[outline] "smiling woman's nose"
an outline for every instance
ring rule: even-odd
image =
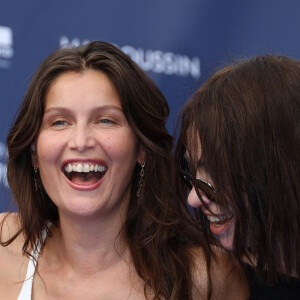
[[[188,195],[188,201],[189,205],[195,208],[199,207],[205,204],[206,205],[213,205],[211,204],[215,203],[208,199],[208,198],[205,193],[201,190],[199,188],[199,194],[201,195],[202,199],[202,201],[200,200],[194,187],[193,187]]]
[[[69,141],[69,148],[73,150],[78,150],[76,151],[82,152],[95,146],[95,140],[88,127],[86,126],[76,126],[73,131]]]
[[[196,208],[202,205],[202,203],[198,196],[194,187],[190,190],[190,193],[188,195],[188,199],[187,199],[190,206]]]

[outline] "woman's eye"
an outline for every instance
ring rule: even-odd
[[[67,124],[67,122],[62,120],[58,120],[53,122],[52,121],[52,126],[62,126]]]
[[[101,119],[99,122],[99,123],[104,124],[114,124],[115,122],[109,119]]]

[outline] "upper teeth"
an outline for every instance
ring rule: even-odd
[[[84,172],[86,173],[91,171],[98,172],[104,172],[106,169],[106,167],[98,164],[90,164],[86,163],[82,164],[80,163],[76,164],[72,164],[70,163],[65,166],[65,171],[69,173],[72,172]]]
[[[225,214],[227,215],[217,216],[219,217],[215,216],[207,216],[207,218],[208,218],[210,222],[218,222],[223,221],[227,219],[230,219],[232,216],[229,214]]]

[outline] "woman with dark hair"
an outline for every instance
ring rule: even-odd
[[[229,265],[222,259],[212,261],[202,239],[185,214],[183,206],[171,199],[170,180],[171,154],[173,141],[165,126],[169,110],[166,100],[154,83],[130,58],[115,47],[105,42],[93,42],[83,47],[57,50],[44,61],[35,73],[7,139],[9,156],[8,165],[8,180],[19,209],[18,214],[2,214],[0,258],[0,294],[6,299],[31,299],[32,295],[37,299],[197,299],[211,295],[230,295],[226,280],[230,280],[234,287],[238,273],[231,272],[228,279]],[[197,258],[194,254],[195,248],[203,254]],[[214,276],[217,288],[210,282],[210,276]],[[231,295],[237,295],[238,287]]]
[[[286,57],[267,55],[239,61],[223,68],[210,77],[192,96],[183,109],[181,115],[181,128],[175,155],[175,167],[177,194],[181,199],[187,199],[189,204],[193,209],[193,215],[208,241],[213,240],[224,248],[231,251],[232,256],[244,264],[249,276],[252,299],[300,299],[300,62]]]

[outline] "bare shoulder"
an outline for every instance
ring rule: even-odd
[[[212,261],[210,270],[211,274],[212,282],[212,299],[226,299],[239,300],[248,299],[249,295],[249,287],[247,279],[245,274],[240,265],[236,261],[232,259],[228,252],[218,247],[213,248],[216,258]]]
[[[5,254],[16,255],[22,255],[22,247],[24,242],[24,238],[22,233],[17,236],[11,243],[6,243],[17,234],[21,227],[18,213],[1,213],[0,216],[0,242],[1,240],[0,249],[0,263],[3,257],[4,260]]]
[[[209,274],[210,272],[211,284],[211,300],[222,300],[226,299],[237,300],[241,300],[248,299],[249,295],[249,289],[246,277],[240,266],[231,259],[227,252],[217,247],[212,248],[216,258],[212,258],[210,266],[207,265],[207,259],[204,250],[200,248],[194,248],[191,252],[194,264],[193,273],[193,284],[194,282],[193,295],[193,299],[207,299],[209,289]]]
[[[23,235],[19,234],[15,240],[8,244],[6,242],[10,239],[19,231],[20,227],[19,217],[17,213],[0,213],[0,237],[1,241],[0,248],[0,294],[6,299],[15,299],[17,294],[20,289],[21,284],[17,284],[17,282],[22,282],[25,277],[28,258],[22,255],[22,248],[24,240]]]
[[[0,240],[2,244],[11,239],[14,235],[18,234],[16,233],[21,229],[19,215],[18,213],[1,213],[0,216]],[[23,244],[23,236],[24,235],[20,234],[11,245],[12,246],[7,248],[15,247],[19,247],[17,245]]]

